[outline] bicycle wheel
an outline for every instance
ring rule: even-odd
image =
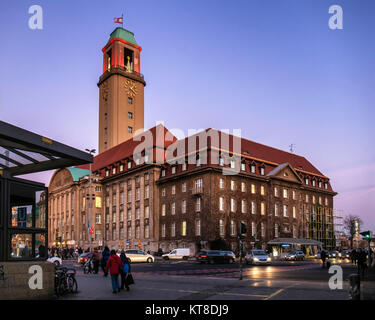
[[[60,296],[64,295],[67,291],[68,290],[66,281],[65,277],[61,277],[63,278],[60,278],[58,288],[58,296]]]
[[[72,293],[76,293],[78,290],[78,285],[76,280],[73,276],[69,276],[68,279],[68,284],[69,292]]]

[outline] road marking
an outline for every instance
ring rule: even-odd
[[[268,300],[277,295],[286,289],[283,288],[281,289],[280,289],[268,296],[263,300]]]
[[[190,293],[197,294],[202,292],[207,293],[214,295],[218,295],[237,296],[241,296],[254,297],[265,298],[269,297],[267,295],[255,294],[245,294],[239,293],[223,292],[219,292],[207,290],[198,291],[194,290],[171,289],[167,288],[156,288],[146,287],[142,287],[142,289],[151,290],[169,291],[173,291],[183,293]]]

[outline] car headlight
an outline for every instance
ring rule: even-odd
[[[255,261],[259,261],[259,259],[255,257],[252,259]]]
[[[271,261],[271,258],[269,256],[267,259],[267,262]]]

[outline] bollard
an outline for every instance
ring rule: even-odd
[[[349,276],[350,286],[350,295],[352,300],[360,300],[360,275],[358,274],[352,274]]]

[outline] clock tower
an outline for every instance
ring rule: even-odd
[[[142,49],[137,43],[132,32],[118,26],[111,34],[109,40],[102,50],[103,54],[103,74],[100,76],[98,84],[99,90],[99,153],[117,145],[133,137],[136,130],[144,129],[144,88],[146,84],[143,76],[140,72],[140,53]]]

